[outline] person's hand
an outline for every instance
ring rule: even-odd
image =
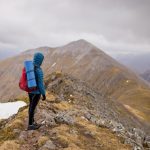
[[[42,99],[43,101],[46,100],[46,96],[44,95],[42,95]]]

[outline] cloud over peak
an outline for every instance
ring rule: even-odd
[[[121,0],[93,0],[95,1],[87,0],[62,0],[64,1],[56,0],[15,0],[11,1],[7,0],[2,0],[0,7],[0,51],[4,50],[19,51],[25,50],[31,48],[42,46],[57,46],[65,44],[71,41],[83,38],[91,42],[100,48],[111,54],[120,53],[133,53],[138,52],[149,51],[150,47],[150,29],[149,31],[150,21],[149,17],[150,13],[150,0],[125,0],[127,1]]]

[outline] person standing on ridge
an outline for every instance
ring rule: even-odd
[[[28,129],[26,130],[34,130],[38,129],[41,125],[36,123],[34,119],[34,112],[39,101],[41,97],[42,94],[42,99],[43,101],[46,100],[45,91],[44,83],[43,78],[44,77],[43,72],[40,66],[41,66],[44,59],[44,55],[41,53],[35,53],[34,55],[33,62],[35,74],[37,86],[37,89],[34,91],[28,93],[29,97],[30,104],[29,105],[29,112],[28,110],[29,116]]]

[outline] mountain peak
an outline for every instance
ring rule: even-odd
[[[94,45],[87,41],[83,39],[80,39],[76,41],[73,41],[66,45],[73,45],[84,46],[82,45],[86,46],[95,47]]]
[[[73,42],[80,43],[84,43],[89,44],[89,42],[84,39],[80,39]]]
[[[66,45],[62,46],[64,47],[59,47],[59,49],[57,49],[57,53],[62,53],[71,52],[73,54],[78,54],[76,53],[83,55],[87,54],[88,53],[92,50],[94,49],[99,51],[100,52],[101,50],[97,48],[89,42],[83,39],[79,39],[81,40],[73,41],[71,42]]]

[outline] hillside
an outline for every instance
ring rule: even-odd
[[[130,114],[125,108],[121,107],[119,103],[111,100],[106,97],[95,91],[84,82],[71,76],[66,74],[56,73],[52,73],[51,75],[47,76],[46,80],[47,94],[47,101],[40,101],[36,111],[37,112],[35,118],[37,122],[43,124],[38,130],[34,131],[26,131],[27,124],[28,120],[28,107],[26,106],[20,109],[17,115],[13,116],[7,120],[0,121],[0,149],[8,149],[23,150],[28,149],[51,150],[49,149],[58,150],[117,150],[122,150],[141,149],[145,148],[149,146],[148,135],[138,128],[140,128],[141,124],[135,117],[130,115]],[[28,98],[18,98],[28,102]],[[112,108],[106,110],[107,107]]]
[[[150,115],[149,117],[150,109],[150,89],[146,82],[122,65],[99,49],[93,45],[84,40],[80,40],[78,41],[72,42],[64,46],[55,48],[51,48],[45,47],[27,51],[15,57],[10,58],[0,62],[0,77],[1,81],[0,88],[0,98],[2,102],[6,101],[11,100],[19,95],[23,94],[18,87],[18,81],[21,73],[21,69],[23,65],[23,61],[28,58],[32,58],[33,53],[36,51],[42,51],[45,56],[45,60],[43,65],[43,69],[46,76],[52,72],[58,71],[62,71],[63,73],[67,73],[73,76],[86,82],[97,91],[103,95],[122,103],[127,109],[135,115],[142,121],[147,122],[145,123],[150,123]]]

